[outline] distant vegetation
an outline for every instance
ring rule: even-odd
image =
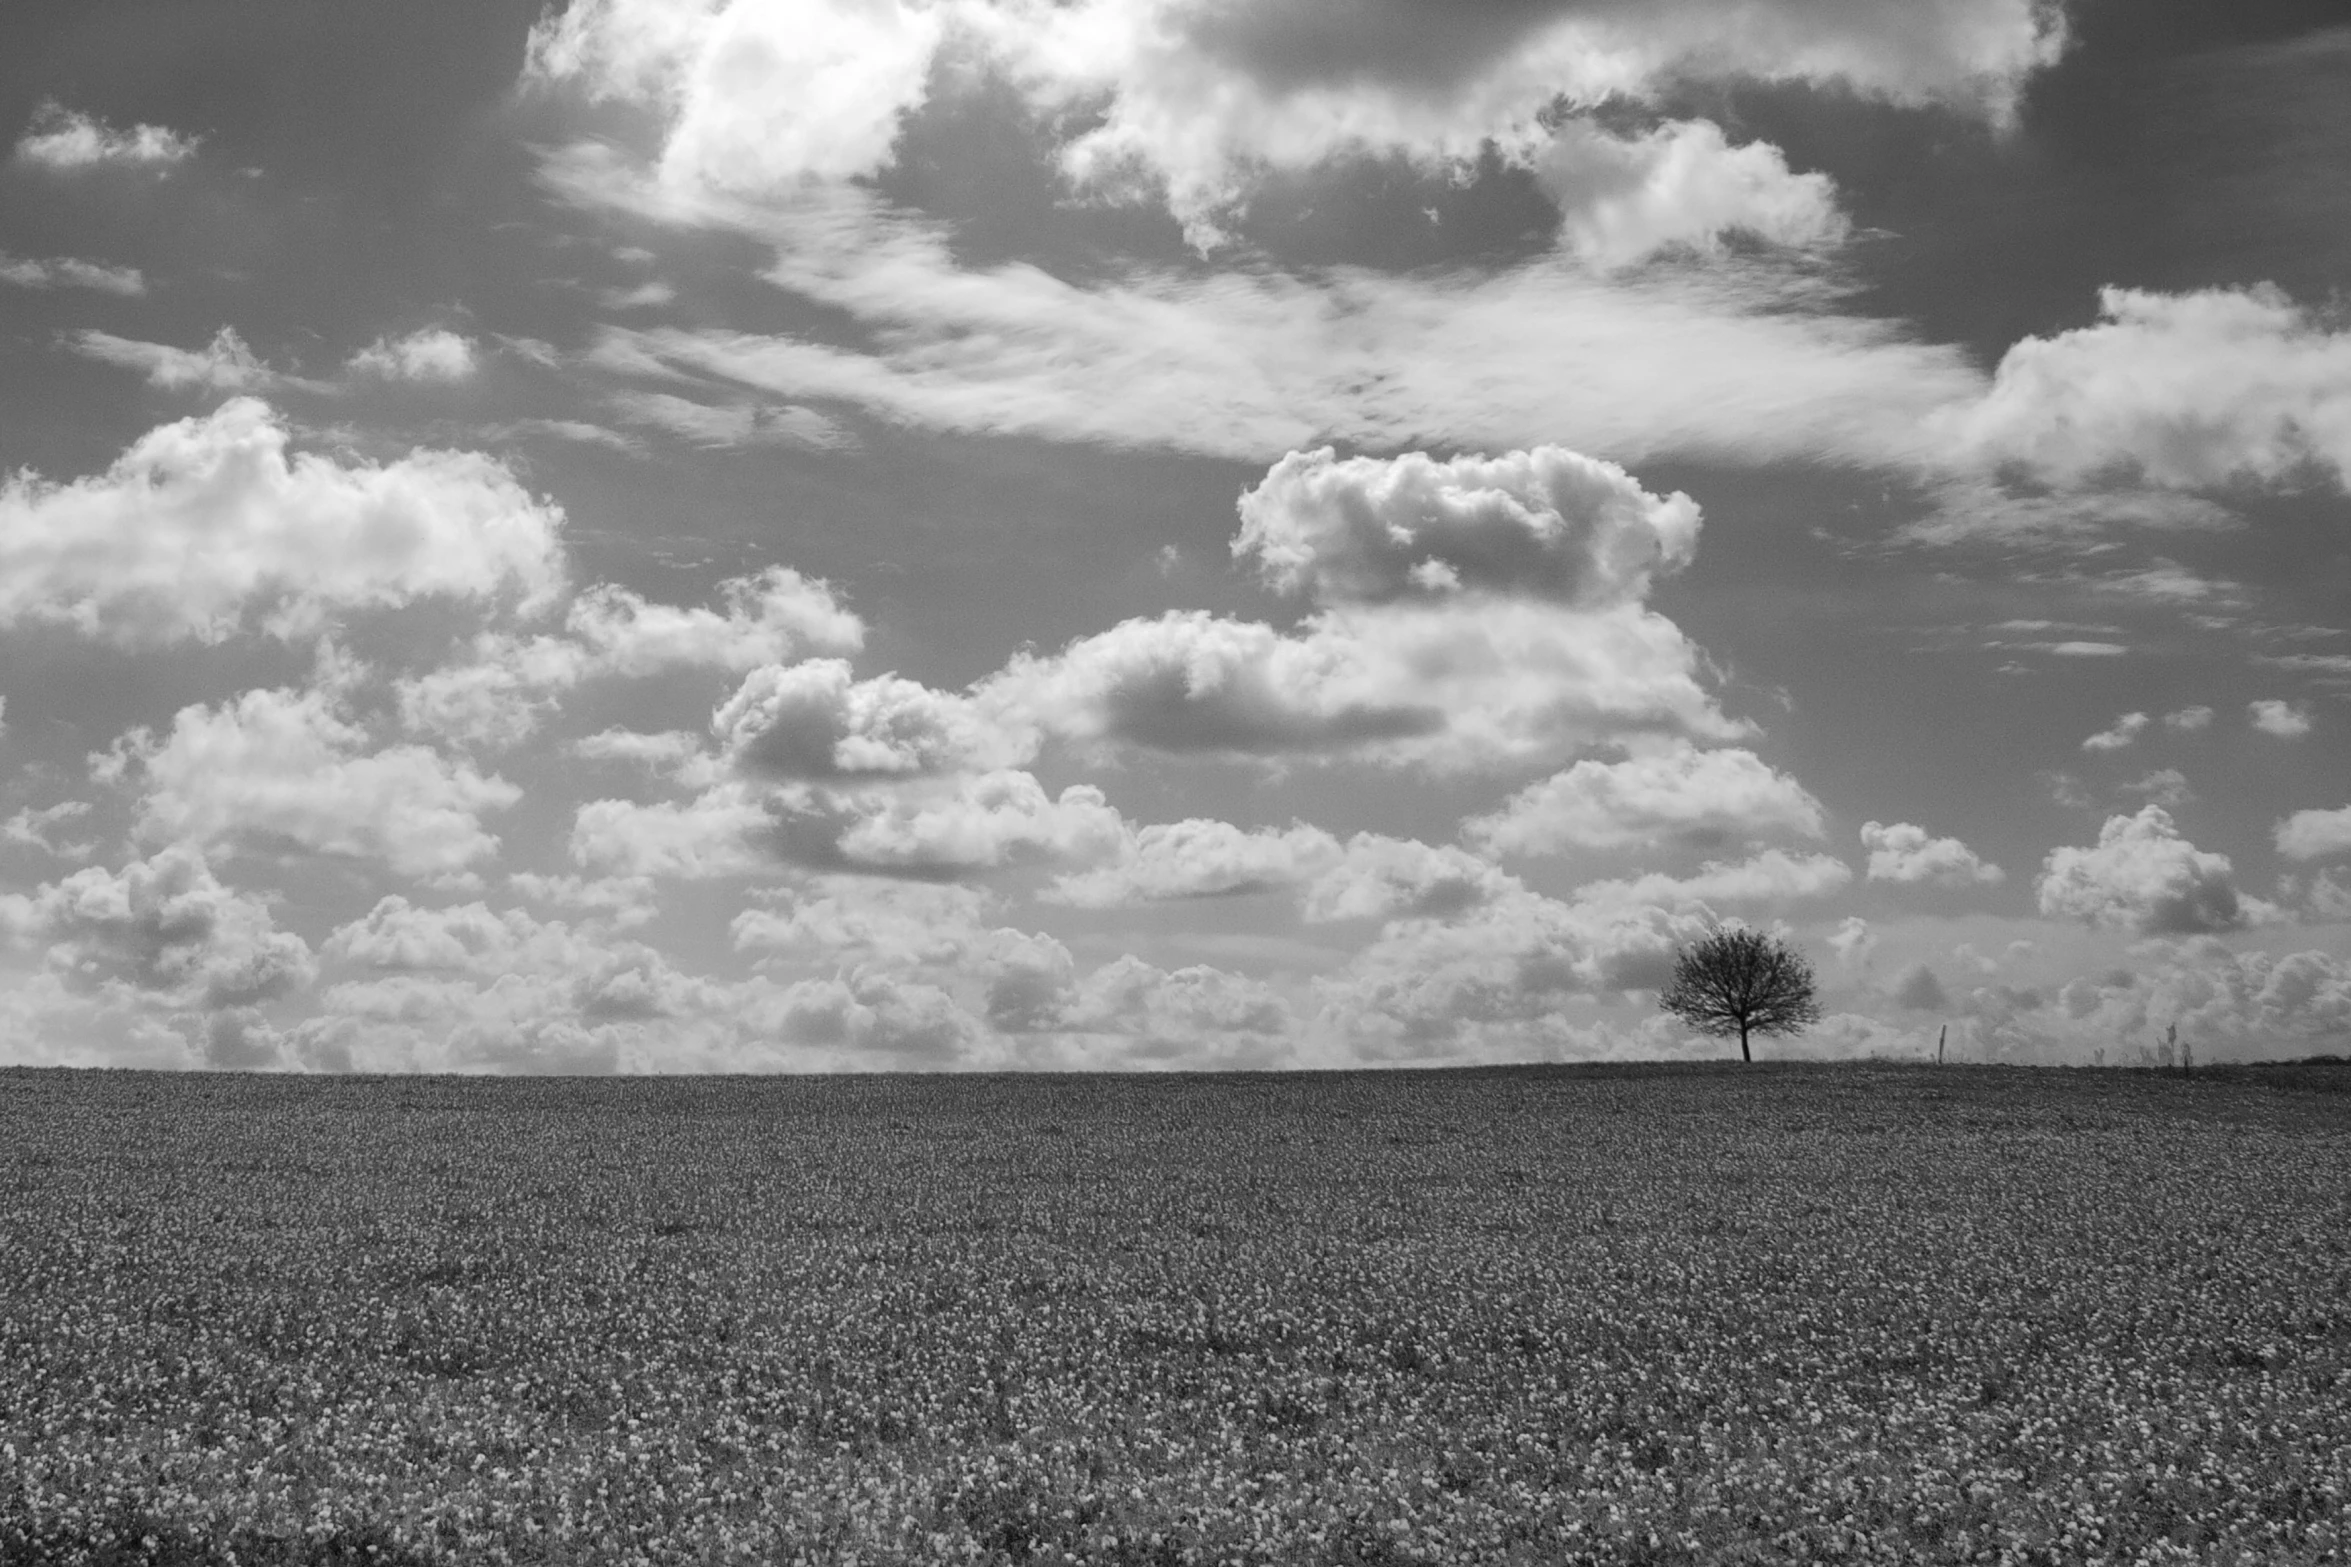
[[[0,1562],[223,1563],[1180,1562],[2341,1561],[2351,1480],[2351,1102],[2341,1066],[2172,1074],[1766,1065],[1197,1078],[554,1081],[322,1080],[0,1072]]]

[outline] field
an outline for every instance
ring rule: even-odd
[[[1909,1066],[1738,1066],[1297,1077],[563,1081],[331,1080],[0,1071],[0,1562],[1205,1562],[2344,1561],[2351,1553],[2351,1069],[2314,1065],[2200,1075]]]

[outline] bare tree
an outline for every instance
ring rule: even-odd
[[[1717,1037],[1739,1036],[1742,1060],[1751,1062],[1749,1034],[1794,1034],[1821,1018],[1811,965],[1793,946],[1760,931],[1735,927],[1719,931],[1677,952],[1672,980],[1659,1004],[1702,1034]]]

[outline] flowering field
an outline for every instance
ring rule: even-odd
[[[549,1081],[338,1080],[0,1072],[0,1562],[1186,1562],[2343,1561],[2351,1550],[2351,1069],[2237,1069],[2215,1076],[1875,1066],[1724,1067],[1299,1077]]]

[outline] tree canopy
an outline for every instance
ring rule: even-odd
[[[1715,1037],[1739,1036],[1743,1061],[1752,1061],[1749,1034],[1780,1035],[1797,1033],[1820,1019],[1812,968],[1802,954],[1787,942],[1755,929],[1735,928],[1718,931],[1678,951],[1672,981],[1660,998],[1660,1005],[1703,1034]]]

